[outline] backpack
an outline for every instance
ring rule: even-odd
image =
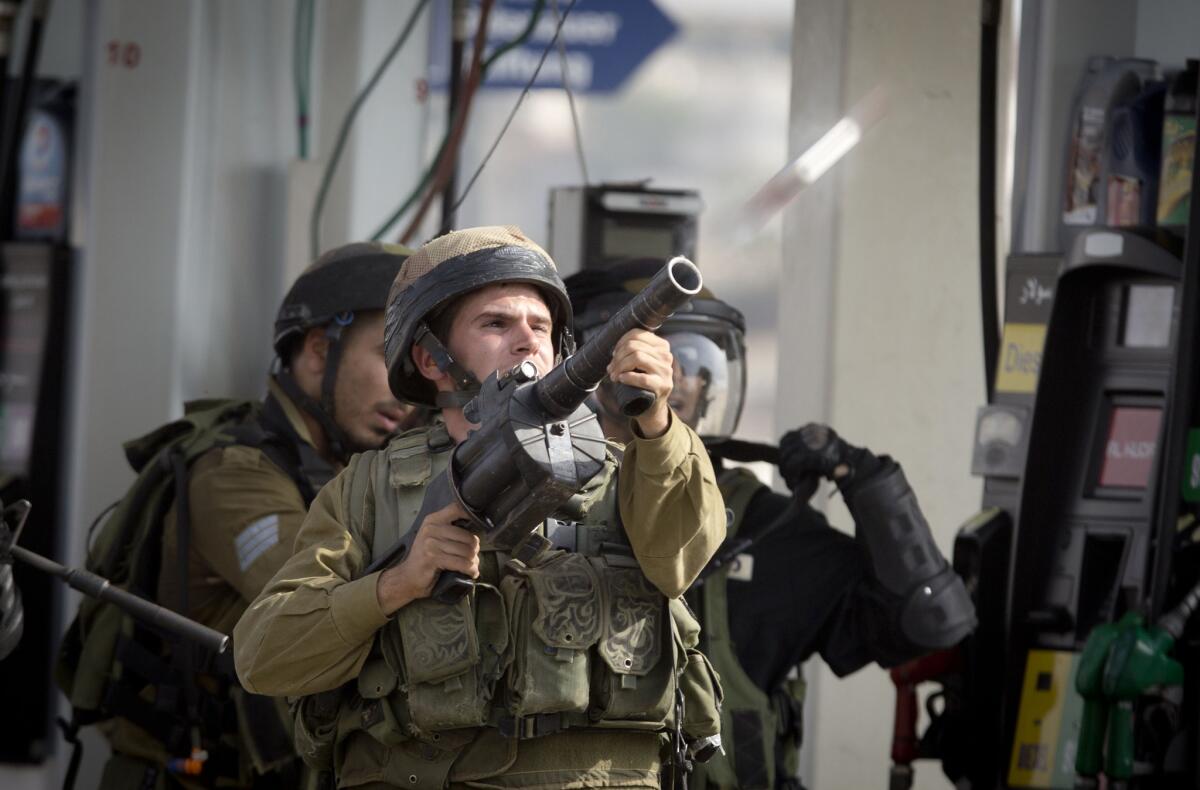
[[[55,681],[72,705],[72,721],[63,727],[67,740],[76,746],[67,775],[72,779],[81,756],[77,729],[120,716],[157,737],[183,773],[193,773],[184,763],[196,748],[208,751],[204,773],[237,777],[239,768],[237,750],[220,744],[222,734],[231,730],[230,689],[236,686],[230,650],[218,657],[159,633],[111,603],[86,597],[62,639],[54,671]],[[307,503],[311,502],[314,487],[301,475],[295,435],[284,419],[264,420],[264,403],[240,400],[205,400],[186,403],[184,416],[122,446],[137,477],[105,521],[88,552],[86,568],[119,587],[152,601],[156,599],[160,571],[164,517],[178,499],[181,584],[186,589],[186,562],[189,529],[186,502],[189,469],[198,458],[214,448],[237,444],[257,447],[296,481]],[[268,397],[266,408],[283,417],[277,403]]]

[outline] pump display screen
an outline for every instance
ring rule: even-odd
[[[1174,303],[1174,287],[1169,285],[1130,285],[1126,289],[1120,345],[1129,348],[1165,348],[1169,346]]]
[[[41,374],[46,352],[46,340],[50,316],[50,281],[45,262],[13,258],[5,262],[4,270],[0,277],[0,472],[18,475],[28,474],[41,384]]]
[[[674,226],[626,224],[609,218],[604,220],[603,237],[603,255],[607,258],[642,257],[651,257],[667,259],[679,253],[675,248]]]
[[[1110,413],[1103,457],[1100,466],[1098,485],[1102,488],[1126,488],[1143,489],[1147,487],[1155,458],[1162,417],[1162,409],[1153,407],[1114,406]]]

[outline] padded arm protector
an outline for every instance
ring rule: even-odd
[[[23,632],[23,608],[19,589],[15,585],[11,561],[0,562],[0,660],[4,659],[19,645]]]
[[[931,650],[947,648],[957,643],[974,629],[977,623],[973,605],[963,583],[936,546],[928,524],[899,465],[885,458],[883,468],[875,474],[857,480],[842,493],[855,520],[857,539],[864,544],[870,557],[874,574],[880,584],[900,601],[900,627],[904,636],[917,646]]]

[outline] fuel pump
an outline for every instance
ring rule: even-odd
[[[1130,613],[1156,613],[1164,596],[1167,573],[1159,568],[1170,561],[1175,529],[1174,518],[1162,518],[1177,497],[1163,485],[1164,473],[1173,460],[1164,450],[1167,413],[1185,406],[1175,401],[1172,385],[1178,355],[1183,267],[1179,254],[1141,236],[1110,230],[1089,230],[1077,238],[1059,279],[1033,411],[1029,451],[1019,498],[1019,521],[1013,543],[1008,610],[1009,647],[1004,711],[1008,785],[1016,787],[1072,787],[1078,743],[1083,701],[1075,692],[1080,654],[1093,631]]]
[[[1150,61],[1166,43],[1149,35],[1103,59],[1088,58],[1124,35],[1125,13],[1153,17],[1151,3],[1136,3],[1100,14],[1083,27],[1070,24],[1079,6],[1041,3],[1021,32],[1039,39],[1021,46],[1013,181],[1011,254],[1005,262],[1003,332],[989,333],[990,303],[982,301],[989,398],[977,415],[971,471],[984,479],[983,509],[961,528],[953,562],[974,597],[981,624],[956,652],[902,668],[893,676],[905,705],[898,705],[894,780],[904,780],[914,758],[938,757],[946,774],[959,788],[1200,787],[1200,626],[1190,620],[1200,584],[1200,357],[1200,210],[1185,198],[1197,191],[1195,119],[1192,50]],[[929,708],[937,719],[918,741],[909,735],[915,684],[929,679],[943,686]],[[982,294],[986,297],[996,282],[983,225],[994,227],[994,180],[981,177]],[[1049,87],[1047,52],[1076,56],[1082,77],[1074,104],[1066,84]],[[981,165],[998,146],[994,129],[981,129]],[[1175,212],[1171,221],[1155,220],[1154,202]],[[1177,183],[1164,202],[1162,184],[1169,178]],[[1095,212],[1069,213],[1087,203]]]
[[[37,77],[38,52],[48,3],[25,3],[22,10],[30,16],[20,77],[4,88],[0,110],[0,412],[0,498],[9,502],[27,498],[40,504],[29,514],[24,547],[53,559],[61,556],[66,530],[61,520],[65,486],[63,462],[67,405],[66,396],[72,291],[76,276],[76,252],[66,245],[70,230],[72,148],[76,95],[73,85]],[[50,679],[53,649],[62,630],[59,611],[62,593],[47,575],[21,563],[12,569],[16,585],[21,590],[25,617],[23,639],[5,662],[0,694],[18,715],[0,719],[0,762],[39,763],[48,757],[55,739],[53,728],[58,701]]]

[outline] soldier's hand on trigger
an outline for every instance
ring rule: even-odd
[[[670,413],[668,401],[673,385],[673,359],[669,343],[654,333],[641,329],[634,329],[622,336],[615,347],[612,359],[607,369],[610,380],[649,391],[656,397],[653,405],[634,419],[643,438],[656,438],[664,433],[670,425]]]
[[[810,422],[800,429],[787,432],[780,441],[780,472],[789,488],[795,494],[805,489],[810,497],[815,489],[815,481],[818,476],[831,480],[840,479],[850,472],[852,456],[855,448],[847,443],[829,426]]]
[[[382,609],[387,616],[414,600],[429,596],[441,571],[446,570],[459,572],[476,579],[479,574],[479,537],[474,533],[455,524],[468,516],[459,504],[455,503],[427,515],[421,524],[410,550],[401,562],[382,573],[377,584],[377,595]]]

